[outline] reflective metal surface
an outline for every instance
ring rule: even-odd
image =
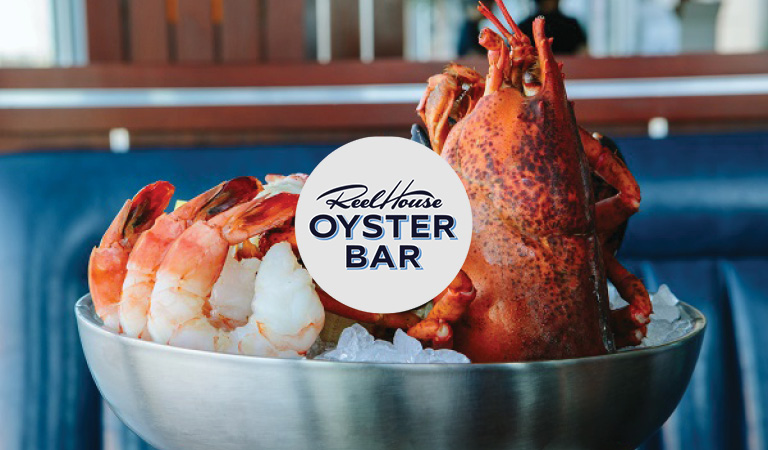
[[[685,311],[696,320],[695,330],[681,340],[663,346],[599,357],[528,363],[455,365],[397,365],[273,359],[226,355],[175,348],[116,335],[101,328],[88,295],[76,304],[77,320],[87,363],[102,394],[122,420],[149,443],[161,449],[280,449],[317,448],[349,449],[496,448],[523,449],[633,449],[664,423],[683,395],[697,360],[706,322],[700,312],[685,304]]]

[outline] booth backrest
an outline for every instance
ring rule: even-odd
[[[87,291],[86,270],[88,255],[123,201],[143,185],[162,178],[177,186],[176,198],[188,198],[225,179],[246,174],[262,177],[268,173],[309,172],[334,147],[299,147],[144,151],[120,155],[75,152],[7,156],[0,158],[0,283],[4,290],[0,298],[0,449],[139,449],[145,445],[106,411],[88,371],[79,345],[72,304]],[[618,141],[643,190],[642,211],[631,220],[620,258],[654,290],[664,282],[682,299],[703,310],[709,321],[704,348],[688,391],[675,414],[644,446],[649,449],[760,449],[766,446],[768,387],[768,329],[762,322],[768,319],[768,143],[768,135],[678,137],[665,140],[629,139]]]

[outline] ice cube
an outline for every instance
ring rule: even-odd
[[[619,309],[623,307],[629,305],[625,300],[621,298],[616,288],[612,283],[608,282],[608,296],[610,308],[612,310]]]
[[[693,325],[692,321],[687,318],[683,318],[673,321],[659,320],[652,320],[648,327],[647,335],[643,340],[641,346],[645,347],[661,345],[679,339],[687,334],[692,329]]]
[[[672,322],[680,318],[680,310],[678,306],[679,301],[675,295],[670,290],[667,285],[663,284],[656,293],[651,295],[651,299],[653,306],[653,310],[652,319],[666,320],[667,321]]]
[[[466,356],[458,352],[452,350],[446,349],[435,350],[430,348],[427,348],[420,352],[414,357],[412,362],[417,363],[469,363],[470,361]]]
[[[413,356],[422,351],[422,344],[416,339],[410,336],[400,328],[395,333],[393,341],[394,347],[397,351],[405,355]]]
[[[656,293],[649,293],[653,307],[653,312],[650,317],[651,321],[648,325],[646,336],[639,347],[658,346],[679,339],[692,330],[694,322],[686,315],[682,314],[678,299],[671,291],[667,285],[661,285]],[[617,309],[629,304],[620,297],[616,289],[612,284],[608,283],[610,309]]]
[[[357,323],[343,330],[336,348],[319,355],[315,359],[355,362],[400,363],[470,363],[469,359],[460,353],[450,350],[443,350],[423,349],[421,343],[401,330],[396,331],[393,343],[382,340],[375,340],[365,328]]]
[[[373,336],[369,334],[365,328],[358,324],[354,324],[353,326],[347,328],[340,337],[336,348],[343,348],[352,355],[373,344],[374,340]]]
[[[675,329],[675,335],[674,340],[682,337],[689,333],[693,328],[693,321],[688,318],[682,318],[674,323]]]
[[[647,332],[646,336],[643,340],[641,346],[647,347],[660,345],[670,341],[674,331],[673,323],[665,320],[654,320],[652,319],[647,328]]]

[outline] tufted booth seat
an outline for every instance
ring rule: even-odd
[[[142,151],[123,155],[79,152],[0,156],[0,310],[0,449],[134,449],[147,447],[109,413],[93,383],[80,348],[73,313],[73,302],[87,291],[86,268],[88,255],[122,202],[143,185],[161,178],[176,184],[178,198],[188,198],[226,178],[250,173],[261,178],[267,173],[309,172],[333,147],[305,146],[271,148]],[[749,135],[676,137],[664,140],[626,139],[618,141],[643,190],[642,211],[631,221],[620,257],[654,291],[664,282],[682,299],[701,309],[710,321],[699,363],[685,397],[667,424],[644,445],[648,449],[764,449],[768,443],[768,326],[768,221],[768,134]]]

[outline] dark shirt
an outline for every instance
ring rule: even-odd
[[[555,54],[573,54],[580,50],[582,46],[586,45],[586,36],[578,21],[570,17],[564,15],[559,11],[547,14],[536,14],[526,19],[519,24],[520,29],[533,40],[532,24],[535,18],[541,16],[545,17],[545,32],[548,37],[554,38],[552,49]]]

